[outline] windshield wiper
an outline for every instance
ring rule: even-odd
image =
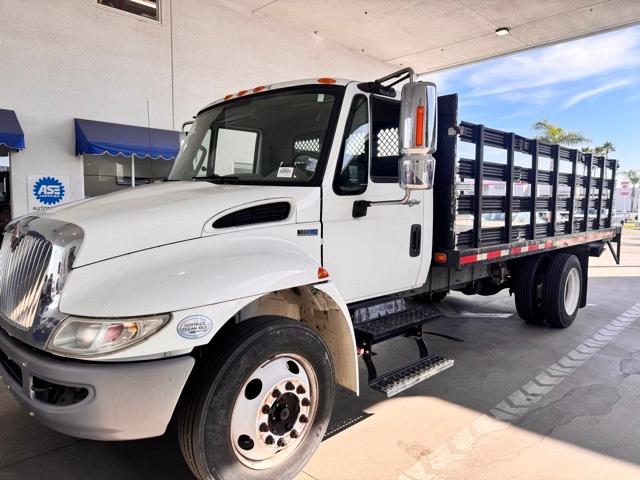
[[[210,181],[214,183],[218,183],[223,184],[228,180],[239,180],[238,176],[225,175],[223,176],[215,173],[206,176],[198,177],[191,177],[195,181]]]

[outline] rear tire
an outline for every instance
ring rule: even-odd
[[[436,303],[441,301],[447,296],[449,292],[445,290],[446,291],[441,291],[432,293],[429,301],[432,303]]]
[[[300,472],[318,447],[327,429],[332,411],[335,391],[333,368],[329,352],[322,338],[314,331],[298,321],[278,316],[265,316],[247,320],[229,330],[212,346],[211,355],[200,364],[189,382],[178,411],[178,422],[180,446],[188,466],[199,480],[251,480],[292,479]]]
[[[579,259],[574,255],[566,253],[561,253],[553,256],[550,261],[545,275],[543,287],[543,307],[549,326],[556,328],[568,328],[574,321],[578,312],[582,290],[582,269]]]
[[[545,273],[546,257],[542,255],[538,255],[524,259],[516,271],[514,280],[515,302],[517,311],[520,317],[530,324],[535,325],[545,325],[545,313],[543,307],[543,289]]]

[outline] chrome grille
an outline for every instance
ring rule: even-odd
[[[39,305],[52,250],[52,244],[44,238],[30,234],[16,238],[9,232],[4,235],[0,252],[0,312],[4,318],[17,327],[27,331],[33,324]]]

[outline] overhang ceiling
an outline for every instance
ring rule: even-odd
[[[309,33],[395,66],[411,66],[418,72],[434,71],[540,46],[555,43],[635,24],[640,22],[640,0],[367,0],[235,0],[235,7],[285,27],[305,30]],[[497,36],[495,30],[505,26],[511,31],[507,36]]]

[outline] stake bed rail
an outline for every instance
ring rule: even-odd
[[[458,110],[457,94],[439,97],[438,107],[439,125],[436,177],[434,192],[434,255],[435,263],[460,268],[466,265],[499,261],[539,252],[598,241],[619,241],[621,229],[612,225],[613,197],[618,161],[569,148],[463,121],[457,122]],[[504,184],[504,195],[487,195],[484,191],[488,182],[494,182],[493,186]],[[473,144],[474,158],[468,158],[458,152],[459,142]],[[487,146],[494,152],[504,154],[504,162],[485,160]],[[456,222],[472,216],[472,227],[460,232]],[[514,185],[528,187],[528,195],[514,195]],[[497,218],[501,226],[485,226],[482,222]],[[527,159],[528,166],[516,165],[516,155]],[[542,158],[546,160],[551,168],[540,168]],[[524,216],[527,220],[514,225],[514,219]],[[541,187],[547,189],[548,195],[540,196]],[[472,188],[471,194],[466,194],[463,187]],[[547,213],[548,221],[540,220]]]

